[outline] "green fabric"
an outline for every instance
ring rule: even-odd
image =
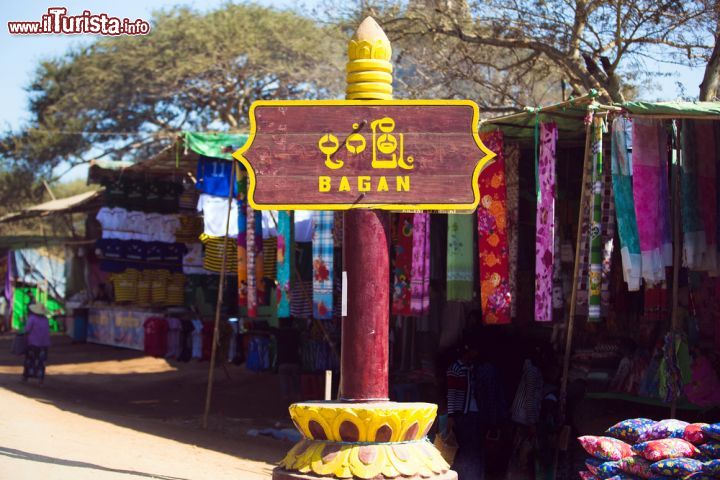
[[[720,102],[624,102],[621,106],[632,114],[639,115],[671,115],[686,116],[709,115],[715,115],[720,116]]]
[[[447,271],[447,301],[472,301],[473,287],[474,256],[473,251],[473,215],[461,214],[450,214],[448,218]]]
[[[592,138],[593,175],[592,219],[590,229],[590,263],[588,285],[589,289],[588,310],[588,322],[601,322],[601,299],[602,265],[603,260],[602,253],[601,227],[602,213],[603,160],[602,146],[604,122],[600,117],[595,117],[593,121]]]
[[[26,322],[29,311],[28,308],[33,298],[40,298],[40,303],[45,307],[48,312],[48,318],[51,331],[56,332],[60,330],[60,326],[56,316],[64,314],[64,307],[60,302],[43,294],[39,294],[38,288],[33,287],[15,287],[13,291],[13,298],[11,328],[17,330],[23,330]]]
[[[246,143],[249,134],[184,132],[183,135],[185,146],[197,154],[209,157],[232,160],[232,154]]]

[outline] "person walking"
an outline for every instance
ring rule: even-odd
[[[27,322],[25,328],[25,333],[27,340],[27,349],[25,355],[24,366],[22,378],[24,382],[30,378],[38,378],[41,385],[44,381],[45,373],[45,366],[48,356],[48,350],[50,346],[50,331],[49,322],[46,309],[40,304],[34,303],[29,306],[29,313]]]

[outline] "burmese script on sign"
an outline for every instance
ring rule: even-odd
[[[252,207],[262,209],[334,209],[367,208],[429,210],[472,209],[478,204],[477,178],[481,170],[494,156],[477,137],[478,109],[472,101],[272,101],[254,103],[250,112],[251,134],[245,146],[233,155],[248,169],[250,183],[247,197]]]

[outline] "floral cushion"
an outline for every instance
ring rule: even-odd
[[[683,477],[692,473],[702,471],[703,463],[697,460],[683,457],[684,458],[670,458],[659,461],[651,465],[651,471],[656,474],[676,477],[680,476]]]
[[[650,427],[656,423],[656,422],[650,419],[642,418],[637,418],[635,419],[630,419],[622,421],[614,425],[607,430],[606,434],[632,444],[636,442],[639,436],[643,433]]]
[[[704,434],[716,440],[720,440],[720,423],[716,423],[712,424],[701,427]]]
[[[632,475],[624,473],[623,473],[610,477],[605,480],[639,480],[639,477]]]
[[[583,436],[578,438],[579,441],[586,452],[596,458],[608,461],[611,460],[617,460],[632,455],[632,448],[626,443],[620,440],[611,437],[595,436]]]
[[[579,476],[581,480],[598,480],[597,477],[590,472],[588,471],[579,471]]]
[[[715,459],[705,462],[703,465],[703,472],[713,475],[720,478],[720,459]]]
[[[703,472],[697,472],[692,474],[685,477],[684,476],[684,480],[717,480],[717,477],[708,474]]]
[[[585,465],[588,471],[592,473],[594,475],[596,475],[598,470],[599,466],[603,464],[604,462],[603,460],[593,457],[587,457],[585,461]]]
[[[595,475],[601,479],[608,479],[621,474],[624,473],[620,468],[618,464],[619,461],[606,461],[601,464],[597,467]]]
[[[635,452],[651,462],[657,462],[669,458],[692,457],[697,455],[698,451],[696,447],[690,443],[682,439],[676,438],[666,438],[668,439],[654,440],[637,444],[632,447]]]
[[[716,459],[720,458],[720,442],[714,441],[710,441],[706,443],[698,446],[701,452],[710,459]]]
[[[623,472],[634,475],[644,479],[650,479],[653,475],[650,469],[651,463],[643,457],[636,455],[624,458],[618,461],[618,465]]]
[[[643,431],[638,437],[636,442],[643,442],[667,438],[682,438],[688,423],[683,421],[672,419],[667,419],[655,423]]]
[[[702,444],[707,440],[707,436],[705,434],[702,430],[703,427],[708,425],[703,423],[694,423],[688,425],[685,429],[683,436],[685,440],[696,445]]]

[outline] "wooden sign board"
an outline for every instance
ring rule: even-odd
[[[359,208],[411,211],[425,210],[442,211],[471,210],[477,207],[479,199],[478,178],[482,169],[496,155],[483,145],[478,136],[479,109],[474,102],[450,100],[403,100],[399,101],[258,101],[250,109],[250,135],[246,145],[232,155],[246,167],[249,178],[248,201],[254,209],[295,210],[339,210]]]

